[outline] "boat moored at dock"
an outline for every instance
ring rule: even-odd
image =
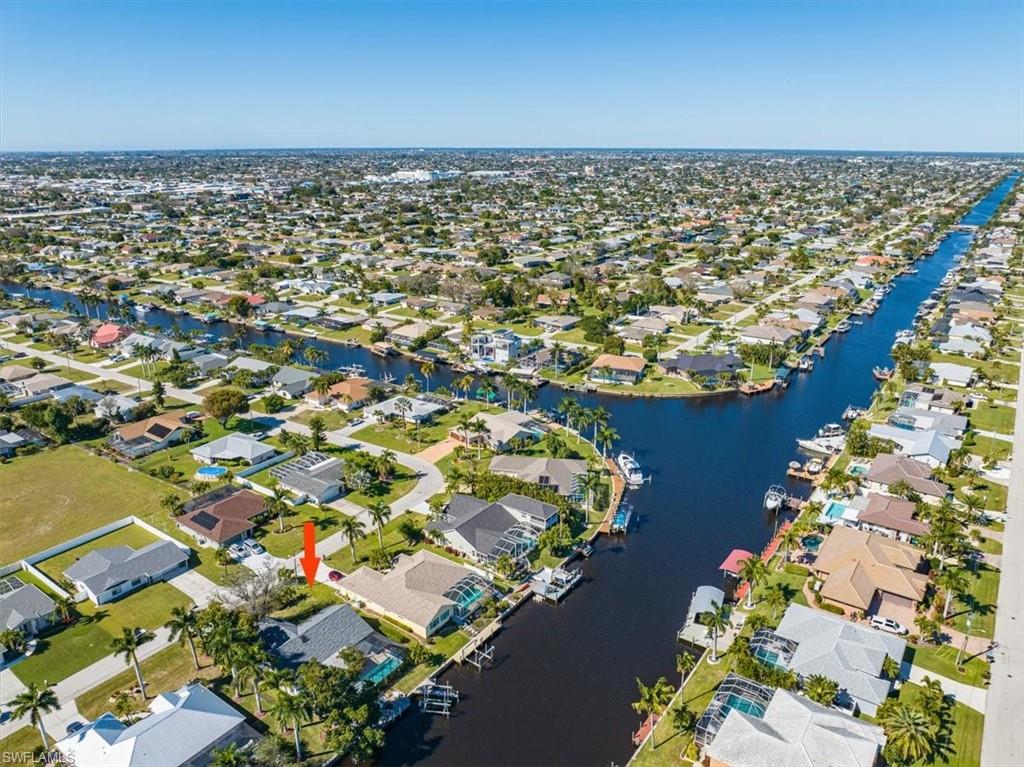
[[[644,482],[644,478],[640,464],[633,456],[625,452],[621,452],[616,459],[616,463],[621,472],[626,483],[632,487],[640,486]]]

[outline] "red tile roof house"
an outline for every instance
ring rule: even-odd
[[[110,347],[117,344],[132,333],[128,327],[112,323],[105,323],[95,330],[89,342],[91,348],[101,349]]]

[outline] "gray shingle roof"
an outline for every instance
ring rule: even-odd
[[[171,541],[161,540],[136,550],[126,545],[93,550],[68,567],[64,574],[73,581],[83,583],[93,594],[99,594],[121,583],[160,572],[189,560],[189,552]]]
[[[314,660],[329,665],[339,666],[343,665],[337,656],[344,649],[352,647],[366,655],[385,649],[394,649],[395,645],[377,632],[347,604],[339,604],[325,608],[300,624],[268,619],[261,622],[260,629],[265,643],[280,659],[283,665],[293,667]]]
[[[55,602],[34,584],[24,584],[10,591],[0,594],[0,630],[17,628],[26,621],[49,615],[55,610]]]

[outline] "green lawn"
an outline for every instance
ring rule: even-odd
[[[956,657],[958,653],[958,648],[948,645],[937,646],[920,644],[916,645],[908,644],[904,659],[925,670],[978,687],[984,686],[984,676],[988,668],[988,663],[975,657],[964,664],[965,672],[960,674],[956,666]]]
[[[980,402],[976,408],[967,412],[972,429],[1007,434],[1012,434],[1014,427],[1015,409],[1008,406],[996,405],[986,402]]]
[[[971,439],[971,444],[967,445],[969,452],[980,456],[985,459],[991,459],[997,461],[1004,460],[1010,457],[1012,450],[1012,443],[1006,440],[993,438],[981,435],[974,435]]]
[[[123,627],[159,628],[169,619],[172,607],[188,607],[192,603],[183,593],[167,583],[155,583],[112,603],[96,606],[88,601],[77,604],[76,609],[80,616],[76,622],[40,639],[36,653],[14,665],[11,671],[24,683],[46,681],[52,683],[63,679],[111,653],[110,645],[113,638],[120,635]]]
[[[1000,574],[998,570],[989,566],[982,566],[975,575],[965,568],[965,574],[971,584],[970,592],[966,595],[958,595],[954,600],[952,608],[955,628],[966,633],[966,621],[973,611],[971,635],[989,638],[993,638]]]
[[[311,504],[302,504],[293,508],[290,514],[284,518],[284,532],[278,532],[280,527],[277,519],[271,519],[255,532],[260,543],[273,555],[284,558],[292,556],[303,549],[304,523],[309,520],[313,520],[318,539],[322,539],[336,531],[343,516],[340,512],[327,507],[319,508]]]
[[[456,427],[461,416],[466,415],[473,416],[484,410],[494,413],[501,412],[502,408],[472,401],[460,401],[453,410],[435,417],[430,423],[421,426],[381,424],[370,424],[355,432],[353,438],[393,450],[399,452],[416,453],[447,438],[449,430]],[[372,414],[374,406],[368,406],[366,410]]]
[[[26,725],[5,738],[0,739],[0,761],[7,763],[9,754],[11,759],[10,763],[15,764],[19,763],[32,764],[33,760],[25,757],[23,762],[19,761],[22,754],[32,754],[37,748],[42,749],[42,740],[37,729],[30,725]],[[52,737],[61,735],[63,733],[47,733]]]
[[[327,409],[323,410],[305,410],[290,420],[307,425],[315,417],[321,417],[327,430],[331,431],[340,429],[347,425],[349,418],[346,414],[338,410],[332,409]]]
[[[984,718],[982,714],[961,703],[956,703],[952,708],[952,723],[949,746],[944,756],[916,763],[914,767],[929,767],[933,765],[944,767],[977,767],[980,763]],[[912,704],[917,700],[922,689],[919,685],[907,682],[902,685],[899,696],[900,701]]]
[[[383,539],[385,548],[394,556],[401,554],[410,554],[423,547],[422,541],[413,542],[403,533],[407,527],[418,540],[427,521],[426,516],[410,512],[406,513],[395,517],[383,526]],[[370,554],[379,547],[377,529],[366,529],[367,535],[356,543],[354,564],[350,547],[346,546],[326,559],[332,568],[349,573],[368,562]]]

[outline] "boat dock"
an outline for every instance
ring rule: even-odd
[[[608,509],[606,514],[599,527],[598,533],[603,534],[609,534],[611,531],[611,525],[623,497],[626,485],[613,459],[606,457],[605,462],[611,475],[612,491]]]
[[[582,577],[582,571],[574,569],[544,567],[531,578],[531,590],[534,595],[535,600],[557,604],[578,584]]]

